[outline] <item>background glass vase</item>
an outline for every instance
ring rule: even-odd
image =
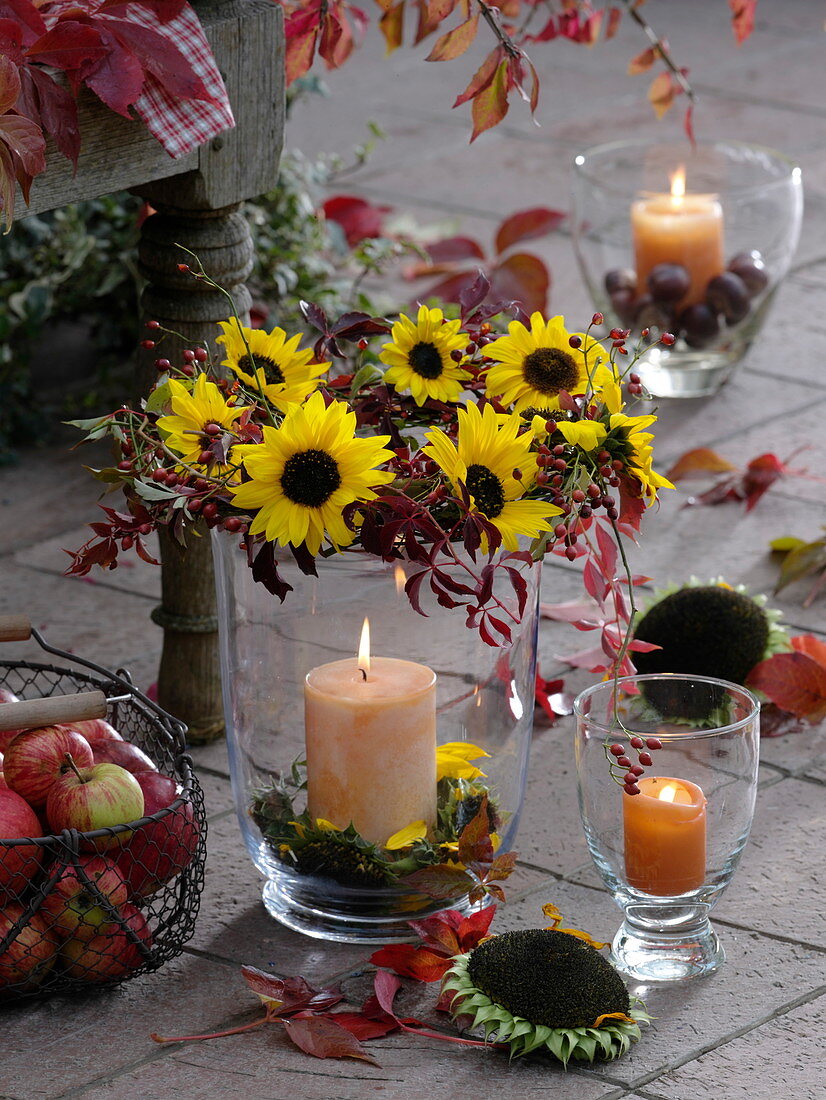
[[[645,327],[671,332],[678,338],[671,348],[656,343],[636,368],[650,392],[658,397],[696,397],[712,394],[725,382],[760,330],[780,282],[788,270],[798,242],[802,215],[801,169],[780,152],[739,142],[661,145],[633,139],[596,147],[575,156],[573,182],[575,247],[581,269],[595,306],[611,325],[631,329],[635,336]],[[679,171],[684,171],[684,196],[679,195]]]
[[[279,846],[266,839],[250,812],[255,793],[270,784],[273,776],[288,776],[293,761],[305,755],[305,676],[322,665],[355,657],[365,616],[370,619],[372,658],[398,658],[430,667],[436,674],[436,743],[471,742],[491,755],[478,761],[498,807],[501,852],[513,847],[523,798],[533,720],[540,566],[523,571],[529,594],[522,622],[513,626],[513,645],[505,650],[486,645],[467,623],[462,608],[448,609],[423,596],[426,618],[413,611],[404,592],[405,571],[419,568],[406,563],[389,565],[362,552],[345,553],[318,560],[318,578],[302,576],[289,554],[279,556],[279,570],[294,588],[282,604],[253,579],[236,537],[213,533],[220,623],[220,646],[230,767],[238,817],[244,841],[255,866],[268,879],[262,892],[268,912],[285,925],[315,937],[352,942],[382,941],[410,934],[405,921],[462,902],[436,901],[402,885],[363,885],[348,880],[348,876],[301,872]],[[373,779],[372,792],[377,803],[387,803],[390,791],[405,787],[401,763],[396,775],[391,765]],[[297,815],[306,808],[303,791],[295,802]],[[387,725],[388,742],[394,737],[393,720]]]
[[[640,981],[681,980],[717,970],[726,956],[708,919],[710,912],[731,879],[749,835],[754,810],[759,756],[759,703],[747,689],[718,679],[674,674],[650,674],[600,683],[579,694],[573,706],[577,720],[576,756],[580,809],[588,845],[597,870],[626,918],[612,944],[612,960],[619,969]],[[636,782],[640,793],[627,794],[622,781],[632,767],[644,770]],[[627,756],[611,753],[611,745],[621,745]]]

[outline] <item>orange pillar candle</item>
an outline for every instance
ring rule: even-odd
[[[704,883],[706,875],[706,800],[701,788],[685,780],[663,777],[650,777],[637,781],[641,792],[635,795],[623,794],[624,842],[626,879],[631,887],[655,896],[675,896],[698,888]]]
[[[720,203],[713,195],[685,194],[685,175],[679,171],[671,180],[671,194],[657,194],[637,199],[630,208],[638,294],[645,294],[647,277],[653,268],[662,263],[679,264],[685,268],[690,278],[690,290],[678,303],[681,308],[703,301],[708,281],[724,271],[723,215]]]
[[[313,819],[321,818],[344,830],[351,822],[365,840],[381,845],[404,826],[422,820],[430,831],[436,824],[436,751],[435,672],[427,666],[406,660],[382,657],[370,659],[363,632],[363,648],[358,656],[314,667],[305,677],[305,730],[309,813]]]

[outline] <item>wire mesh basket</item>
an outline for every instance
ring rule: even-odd
[[[0,659],[0,688],[25,701],[99,690],[106,696],[106,719],[123,740],[110,749],[135,773],[145,795],[145,817],[88,833],[69,828],[52,835],[33,835],[49,832],[41,807],[30,807],[30,829],[14,828],[14,839],[2,839],[3,820],[0,816],[0,1004],[19,998],[108,987],[158,968],[179,954],[193,933],[204,879],[206,828],[203,794],[186,751],[186,727],[133,686],[127,671],[114,672],[50,646],[35,629],[29,632],[43,649],[79,667]],[[0,808],[11,805],[25,824],[26,804],[0,781]],[[94,762],[108,751],[92,745]],[[2,735],[8,765],[9,735]]]

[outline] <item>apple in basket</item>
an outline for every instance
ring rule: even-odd
[[[38,911],[45,919],[47,926],[63,940],[73,937],[79,940],[88,940],[99,933],[102,926],[112,919],[111,908],[119,909],[128,899],[128,889],[123,876],[112,859],[99,854],[80,854],[74,863],[49,867],[44,874],[47,881],[55,874],[59,876],[42,902]]]
[[[50,788],[60,774],[65,764],[67,754],[71,755],[78,767],[87,767],[94,763],[92,748],[82,735],[71,729],[56,725],[22,731],[16,736],[5,751],[4,774],[7,786],[21,796],[35,809],[41,808],[45,803]]]
[[[51,968],[57,958],[59,945],[56,935],[48,929],[45,920],[36,913],[29,918],[0,955],[0,996],[5,986],[13,986],[19,991],[36,988]],[[16,902],[1,902],[0,907],[0,942],[4,941],[26,911],[26,907]]]
[[[130,897],[147,897],[180,872],[191,862],[197,847],[199,830],[195,821],[192,802],[185,797],[180,804],[156,820],[137,827],[125,843],[113,856],[129,887]],[[144,796],[144,812],[147,817],[171,805],[181,795],[181,789],[175,780],[156,771],[147,771],[135,774]]]
[[[46,815],[50,828],[56,832],[66,829],[75,829],[84,832],[125,824],[144,816],[144,798],[140,785],[131,773],[116,764],[102,763],[79,767],[70,754],[66,754],[64,768],[52,784],[46,803]],[[94,845],[98,850],[119,845],[129,835],[121,833],[95,841]]]
[[[156,766],[149,756],[134,744],[122,740],[106,740],[100,741],[93,745],[93,750],[95,763],[105,763],[116,764],[135,774],[142,771],[156,770]]]
[[[95,751],[97,746],[104,742],[109,741],[123,742],[122,735],[108,722],[104,719],[89,719],[77,721],[61,723],[64,727],[73,729],[85,738]]]
[[[88,939],[71,938],[61,946],[60,955],[66,973],[73,979],[91,982],[103,982],[122,977],[143,964],[146,956],[140,945],[151,949],[152,939],[150,930],[144,915],[134,905],[124,904],[118,911],[118,916],[103,923],[96,934]]]
[[[0,906],[5,904],[3,898],[21,893],[38,871],[42,862],[43,848],[36,844],[26,844],[20,845],[0,844]],[[43,835],[43,828],[35,812],[24,799],[9,789],[0,789],[0,837],[4,840],[16,840],[22,838],[39,837]]]
[[[12,729],[14,730],[0,731],[0,752],[5,752],[8,745],[16,734],[22,731],[18,729]],[[20,698],[7,688],[0,687],[0,705],[9,702],[18,702]]]

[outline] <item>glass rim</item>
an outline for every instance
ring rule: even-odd
[[[573,702],[573,713],[578,721],[583,720],[603,734],[615,734],[618,726],[594,718],[583,710],[582,704],[606,688],[615,690],[625,684],[652,681],[688,681],[719,686],[739,694],[750,704],[749,714],[735,722],[709,729],[686,730],[670,734],[666,732],[656,734],[663,741],[691,738],[698,739],[716,737],[741,730],[760,716],[761,703],[752,691],[742,685],[721,678],[683,673],[649,673],[621,677],[596,683],[578,693]]]
[[[716,150],[723,153],[728,148],[761,152],[780,164],[786,166],[787,171],[784,176],[755,183],[728,187],[718,190],[717,194],[744,195],[780,186],[786,186],[790,183],[800,186],[802,179],[802,171],[797,159],[767,145],[735,139],[727,140],[718,139],[711,141],[697,141],[694,146],[696,150]],[[578,150],[574,155],[572,162],[575,175],[583,177],[593,183],[597,183],[606,191],[621,191],[625,193],[626,189],[613,186],[588,169],[585,160],[624,150],[663,148],[678,148],[678,142],[661,142],[646,138],[630,138],[608,142]]]

